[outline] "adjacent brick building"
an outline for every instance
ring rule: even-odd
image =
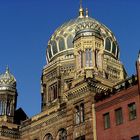
[[[96,113],[97,133],[97,139],[100,140],[139,140],[140,138],[140,126],[139,128],[140,120],[140,60],[140,55],[136,63],[136,65],[137,75],[126,79],[115,86],[114,86],[113,90],[108,93],[105,92],[105,93],[101,95],[97,94],[95,99],[97,100],[95,107]]]

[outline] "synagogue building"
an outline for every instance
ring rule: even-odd
[[[43,68],[41,78],[41,112],[33,117],[29,118],[23,110],[22,108],[16,109],[18,93],[16,86],[16,79],[10,72],[9,68],[6,68],[6,72],[0,75],[0,140],[139,140],[140,138],[140,69],[140,52],[136,61],[136,73],[129,77],[119,58],[120,54],[120,51],[118,42],[111,30],[103,24],[99,22],[95,19],[89,16],[88,9],[83,9],[82,5],[80,5],[78,17],[74,18],[57,28],[51,36],[46,50],[46,56],[47,60],[46,64]]]

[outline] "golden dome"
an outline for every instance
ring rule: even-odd
[[[106,53],[106,54],[110,55],[116,59],[118,59],[119,51],[118,43],[117,43],[116,39],[111,30],[109,30],[106,26],[94,19],[90,17],[86,16],[81,18],[79,17],[70,21],[65,23],[57,29],[51,37],[51,38],[48,43],[47,52],[46,51],[47,55],[48,62],[50,62],[61,56],[68,55],[66,54],[72,53],[73,55],[73,40],[75,36],[78,31],[83,29],[90,28],[95,31],[95,33],[97,32],[104,41],[104,49]]]
[[[0,75],[0,90],[2,90],[15,89],[16,87],[16,81],[15,77],[11,74],[8,67],[7,66],[5,73]]]

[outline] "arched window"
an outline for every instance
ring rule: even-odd
[[[61,129],[59,132],[59,140],[67,140],[67,133],[65,129]]]
[[[48,47],[48,53],[50,60],[52,56],[51,48],[50,44]]]
[[[50,133],[46,135],[43,140],[53,140],[53,138],[51,134]]]
[[[112,50],[111,49],[111,42],[109,38],[106,38],[105,45],[105,49],[108,51]]]
[[[113,42],[112,51],[112,52],[115,56],[116,52],[116,47],[117,49],[115,42]]]
[[[54,99],[58,98],[57,97],[57,85],[56,83],[53,87],[53,89]]]
[[[86,50],[86,67],[92,67],[93,66],[92,59],[92,52],[91,48],[87,49]]]
[[[116,57],[119,58],[119,50],[117,50],[117,52]]]
[[[81,122],[84,122],[84,104],[80,104],[80,118]]]
[[[65,45],[64,40],[61,36],[61,38],[59,38],[59,50],[61,51],[65,50]]]
[[[54,100],[58,97],[58,87],[57,83],[55,83],[49,86],[48,95],[48,101],[50,102]]]
[[[6,111],[6,107],[5,109],[6,105],[5,107],[5,101],[2,101],[1,104],[1,115],[5,115]]]
[[[10,108],[10,104],[11,104],[9,100],[7,103],[7,115],[11,116],[9,115],[11,115]]]
[[[75,109],[75,124],[79,124],[83,122],[84,122],[85,118],[84,113],[84,104],[82,102],[81,104],[76,106]]]
[[[4,104],[4,115],[6,115],[7,111],[7,101],[5,101]]]
[[[98,67],[98,52],[100,51],[96,50],[95,51],[95,67]]]
[[[82,51],[79,51],[78,54],[78,60],[79,68],[82,68],[83,66],[83,55]]]
[[[67,44],[68,48],[73,48],[73,39],[72,35],[69,35],[67,39]]]
[[[13,115],[13,109],[12,108],[14,107],[13,102],[11,99],[10,104],[10,115]]]
[[[99,53],[99,50],[95,50],[95,67],[100,68],[98,67],[102,67],[102,54]]]
[[[76,106],[75,109],[75,123],[78,124],[80,123],[80,111],[79,106]]]
[[[50,43],[52,47],[53,55],[54,55],[58,52],[57,47],[56,41],[51,41],[51,43]]]

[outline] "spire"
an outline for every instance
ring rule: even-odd
[[[80,0],[80,8],[82,8],[82,0]]]
[[[86,17],[88,17],[88,8],[86,8]]]
[[[80,5],[79,14],[79,18],[83,18],[84,16],[84,10],[82,6],[82,0],[80,0]]]

